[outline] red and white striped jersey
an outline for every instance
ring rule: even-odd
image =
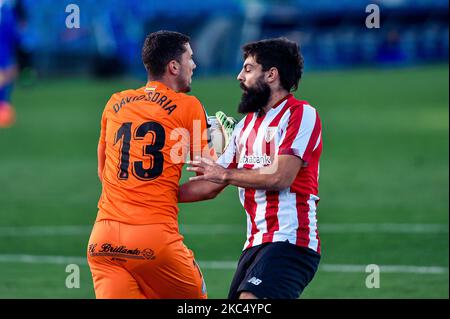
[[[240,200],[247,214],[247,240],[244,246],[244,250],[248,248],[268,242],[287,241],[296,245],[310,248],[320,253],[320,241],[317,226],[316,206],[319,200],[318,193],[319,160],[322,151],[321,122],[317,111],[307,101],[299,101],[289,94],[269,110],[266,114],[250,113],[239,122],[236,126],[228,146],[216,163],[227,168],[250,169],[257,169],[271,164],[277,154],[282,155],[288,154],[300,157],[304,163],[291,186],[280,191],[274,191],[246,188],[239,188],[239,194]]]

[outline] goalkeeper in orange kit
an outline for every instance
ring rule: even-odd
[[[98,145],[98,174],[102,183],[102,193],[98,203],[98,213],[89,241],[87,255],[97,298],[163,298],[182,299],[207,297],[206,288],[200,269],[195,260],[193,252],[184,245],[178,226],[178,185],[184,160],[187,155],[183,152],[186,147],[192,159],[195,155],[216,159],[216,155],[209,142],[208,134],[201,134],[201,138],[196,139],[196,129],[207,133],[208,122],[205,111],[198,99],[185,93],[190,92],[191,80],[195,65],[188,37],[176,32],[160,31],[151,34],[146,38],[141,55],[150,79],[144,87],[114,93],[106,105],[102,116],[100,137]],[[172,132],[188,131],[189,139],[174,139]],[[175,150],[180,143],[181,161],[173,160],[178,154]],[[219,115],[222,124],[229,119]],[[207,196],[214,197],[220,190]],[[229,123],[225,131],[232,129]]]

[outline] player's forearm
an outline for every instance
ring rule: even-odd
[[[207,181],[195,181],[189,182],[184,184],[179,187],[178,196],[178,202],[193,202],[212,199],[216,197],[228,184],[220,184],[214,183]]]
[[[266,168],[252,170],[248,169],[226,169],[225,176],[224,180],[228,183],[232,185],[244,188],[249,188],[271,190],[281,190],[289,186],[291,182],[291,178],[284,178],[282,175],[275,171],[275,172],[269,167],[264,167]]]

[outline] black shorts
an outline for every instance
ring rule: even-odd
[[[241,292],[246,291],[253,293],[257,298],[280,299],[294,299],[298,298],[304,289],[312,279],[317,271],[320,260],[320,254],[308,248],[301,247],[285,242],[275,242],[259,245],[245,250],[240,257],[236,272],[232,281],[228,297],[230,299],[238,299]]]

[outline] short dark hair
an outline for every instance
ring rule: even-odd
[[[304,60],[303,59],[298,44],[285,38],[276,38],[274,39],[269,39],[248,43],[242,47],[244,60],[249,56],[253,56],[258,64],[261,64],[263,71],[268,71],[271,67],[275,67],[279,71],[281,86],[289,92],[297,90],[299,82],[303,73]]]
[[[163,30],[151,33],[146,38],[142,50],[142,60],[145,67],[150,76],[154,78],[160,78],[165,72],[167,64],[172,60],[181,61],[181,55],[186,51],[185,44],[190,41],[190,37],[181,33],[170,31]]]

